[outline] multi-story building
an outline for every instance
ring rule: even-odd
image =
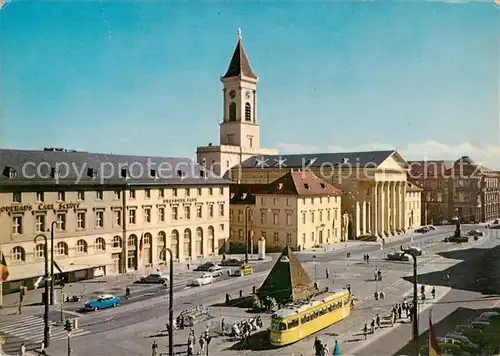
[[[223,86],[223,118],[220,124],[220,145],[209,145],[197,148],[197,161],[215,173],[223,176],[234,166],[252,156],[266,154],[277,154],[277,150],[260,148],[260,125],[257,115],[257,90],[258,78],[253,71],[242,44],[241,33],[239,33],[237,44],[226,73],[221,79]]]
[[[476,163],[466,155],[454,162],[434,161],[411,162],[411,168],[410,179],[422,188],[423,219],[425,224],[438,223],[459,217],[465,222],[487,222],[500,217],[500,175],[496,172]]]
[[[415,229],[421,227],[421,196],[422,188],[420,188],[411,182],[407,182],[406,197],[406,216],[408,229]]]
[[[42,234],[48,237],[50,243],[51,229],[54,228],[54,252],[57,265],[70,280],[88,278],[98,275],[109,275],[166,263],[169,258],[166,247],[173,251],[175,261],[190,261],[218,254],[219,244],[229,237],[229,183],[188,159],[111,155],[80,152],[36,151],[8,150],[3,149],[0,153],[1,172],[0,183],[0,228],[3,233],[0,239],[0,249],[6,257],[10,275],[8,282],[3,284],[4,290],[18,290],[20,284],[29,285],[44,272],[44,240],[40,237],[34,242],[35,236]]]
[[[245,244],[245,236],[249,237],[249,244],[254,246],[259,238],[264,238],[266,242],[266,248],[274,250],[282,250],[286,245],[298,250],[338,243],[342,240],[341,198],[343,192],[339,189],[309,172],[288,172],[269,184],[235,184],[231,185],[230,224],[230,241],[237,244]]]

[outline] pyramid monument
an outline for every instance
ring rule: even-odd
[[[310,298],[314,293],[313,283],[289,246],[287,246],[273,267],[257,293],[260,299],[267,297],[271,297],[275,298],[277,302],[301,301]]]

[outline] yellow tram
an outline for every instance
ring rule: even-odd
[[[310,302],[292,307],[281,309],[271,316],[270,343],[275,346],[283,346],[291,344],[319,331],[345,318],[351,314],[351,296],[348,290],[344,290],[334,293],[330,293],[326,296],[322,295],[320,299],[314,299]]]

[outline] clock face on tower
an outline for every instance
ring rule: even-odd
[[[251,93],[252,92],[248,91],[245,93],[246,99],[250,99],[251,97]]]
[[[229,94],[230,98],[233,99],[236,97],[236,92],[234,89],[230,91]]]

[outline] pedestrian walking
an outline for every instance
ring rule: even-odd
[[[436,291],[434,286],[431,291],[432,298],[435,299]]]
[[[398,305],[398,318],[401,319],[402,319],[402,306],[400,305]]]
[[[378,329],[382,328],[381,327],[381,320],[379,315],[377,312],[376,317],[376,324]]]
[[[205,351],[205,339],[204,334],[201,334],[199,340],[200,348],[199,355],[203,355]]]
[[[371,334],[374,334],[375,330],[375,318],[373,318],[370,325],[371,327]]]
[[[333,356],[340,356],[340,349],[338,343],[338,342],[336,339],[335,342],[333,352]]]
[[[323,345],[320,340],[316,337],[314,342],[313,349],[315,353],[315,356],[322,356],[323,349]]]
[[[369,263],[369,258],[370,258],[368,253],[367,255],[366,253],[366,263]]]
[[[329,267],[328,269],[327,267],[325,271],[326,277],[326,279],[329,279],[330,275]]]
[[[223,318],[222,317],[221,324],[221,335],[224,336],[225,336],[225,327],[226,327],[225,323],[225,319]]]
[[[330,352],[328,347],[326,343],[323,346],[323,353],[325,356],[329,356],[329,354]]]
[[[364,339],[367,340],[367,338],[368,328],[367,323],[365,323],[362,332],[363,330]]]
[[[393,328],[396,321],[396,315],[394,311],[394,309],[391,313],[391,325]]]
[[[20,346],[20,354],[21,356],[25,356],[26,354],[26,347],[24,343],[23,342]]]
[[[157,356],[158,354],[158,345],[156,341],[157,340],[154,340],[152,346],[152,356]]]
[[[364,263],[366,263],[367,259],[367,255],[365,253],[363,256]]]

